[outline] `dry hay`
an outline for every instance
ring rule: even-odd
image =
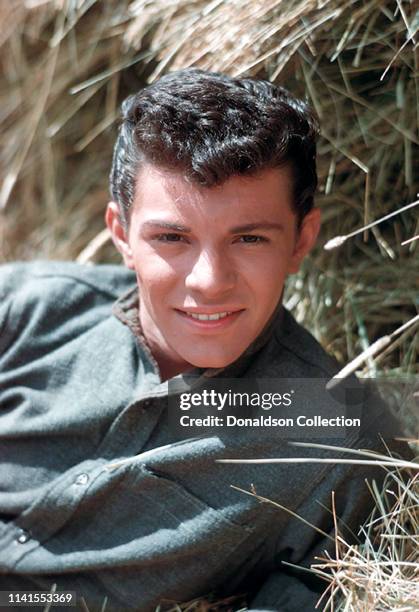
[[[336,540],[336,554],[334,559],[328,557],[320,560],[313,567],[320,576],[331,583],[321,598],[319,609],[337,612],[373,612],[384,611],[413,612],[419,609],[419,472],[408,475],[395,471],[388,473],[381,492],[373,484],[371,491],[376,503],[374,511],[360,533],[362,543],[357,545],[349,545],[339,535]]]
[[[355,236],[333,251],[324,251],[321,246],[333,236],[346,234],[417,199],[419,58],[418,51],[419,14],[413,0],[121,0],[6,0],[0,3],[1,86],[0,91],[0,260],[47,258],[74,260],[104,228],[103,215],[108,195],[107,179],[120,101],[145,83],[172,69],[193,65],[237,75],[249,74],[277,81],[310,100],[322,120],[322,135],[319,145],[319,192],[317,200],[324,218],[321,244],[289,287],[284,298],[299,320],[305,322],[327,350],[344,363],[418,313],[418,240],[400,244],[419,233],[418,207],[411,209],[372,229],[368,234]],[[417,591],[417,506],[417,478],[405,486],[394,475],[400,495],[392,508],[379,496],[381,518],[370,522],[364,546],[343,548],[340,558],[323,562],[332,574],[334,610],[412,610],[411,599]],[[361,375],[390,379],[418,375],[418,338],[416,326],[395,339],[383,352],[365,362]],[[400,407],[409,431],[417,436],[417,398],[411,397]],[[120,262],[111,244],[100,245],[86,256],[98,262]],[[345,595],[345,604],[336,604],[339,591]],[[415,566],[401,566],[401,557]]]

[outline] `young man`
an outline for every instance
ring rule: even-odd
[[[294,570],[282,561],[309,567],[315,556],[334,549],[330,491],[335,491],[336,513],[355,533],[372,506],[364,478],[383,478],[379,469],[330,464],[241,464],[217,462],[224,458],[333,457],[337,453],[292,447],[276,430],[260,432],[241,429],[180,438],[168,419],[168,397],[176,397],[174,382],[187,380],[328,379],[336,372],[335,363],[281,305],[283,285],[315,243],[321,221],[312,201],[317,181],[315,163],[316,120],[305,103],[265,81],[228,77],[195,69],[172,73],[126,100],[111,171],[111,200],[105,219],[126,266],[90,266],[47,262],[7,264],[0,271],[0,520],[0,590],[39,590],[55,588],[83,596],[90,610],[98,610],[107,596],[107,611],[153,611],[164,600],[183,602],[212,592],[221,597],[245,592],[249,610],[312,610],[324,585],[307,572]],[[356,429],[345,438],[346,446],[384,450],[377,439],[363,437]],[[264,503],[230,485],[268,498],[281,506]],[[318,528],[311,528],[282,507],[298,514]]]

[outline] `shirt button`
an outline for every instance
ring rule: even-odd
[[[88,483],[89,482],[89,478],[88,474],[84,473],[78,475],[74,482],[75,482],[76,485],[84,485]]]
[[[16,539],[17,542],[21,544],[23,544],[25,543],[31,539],[30,533],[24,530],[21,530],[21,531],[19,535]]]

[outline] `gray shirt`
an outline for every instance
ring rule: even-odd
[[[280,507],[289,508],[333,536],[330,492],[335,490],[337,513],[355,533],[373,504],[364,482],[365,477],[381,480],[384,474],[379,469],[327,464],[218,464],[215,459],[228,457],[335,456],[332,452],[292,447],[274,435],[214,435],[177,441],[167,422],[168,384],[161,382],[158,368],[140,333],[135,275],[121,266],[87,266],[60,262],[10,263],[0,267],[0,589],[49,589],[53,583],[60,590],[72,590],[85,599],[90,611],[99,610],[104,597],[108,597],[107,612],[128,610],[153,611],[163,599],[183,602],[215,591],[219,597],[246,592],[250,610],[314,610],[322,585],[306,572],[294,570],[281,561],[307,566],[326,549],[334,551],[330,541]],[[223,371],[196,371],[196,377],[331,377],[337,367],[310,334],[281,306],[265,330],[240,359]],[[346,439],[346,446],[383,449],[380,442],[353,436]],[[238,491],[232,485],[270,499],[279,507]],[[136,455],[136,459],[109,470],[109,465]],[[405,453],[406,449],[394,442],[394,450]]]

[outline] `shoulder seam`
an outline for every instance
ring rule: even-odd
[[[72,281],[79,284],[84,285],[93,289],[97,292],[107,296],[113,299],[119,296],[119,293],[109,291],[86,280],[70,274],[62,273],[56,273],[44,272],[46,273],[41,272],[34,275],[34,277],[39,278],[61,278]]]

